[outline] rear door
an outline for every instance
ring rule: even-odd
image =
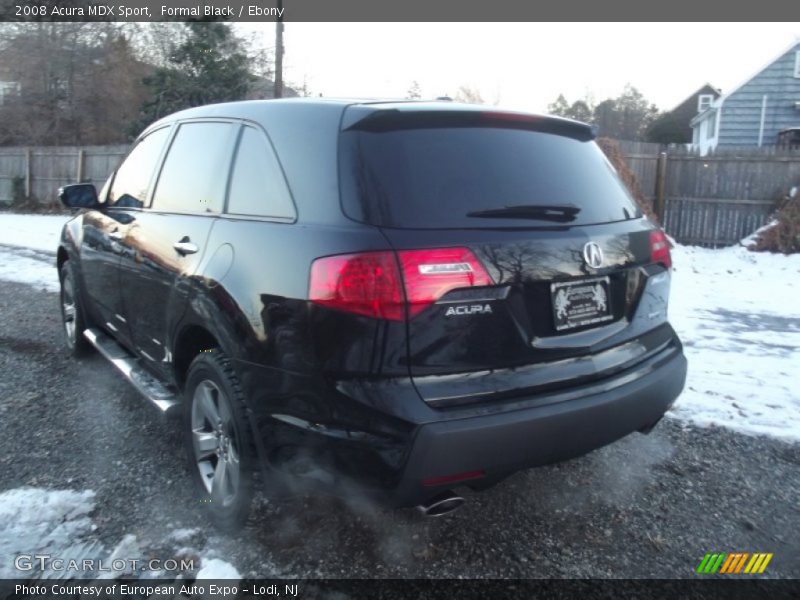
[[[233,143],[239,126],[225,121],[200,121],[180,123],[171,141],[156,184],[150,208],[137,212],[124,240],[125,254],[121,264],[121,278],[126,318],[129,322],[134,346],[154,370],[165,370],[170,360],[168,342],[170,335],[167,325],[178,321],[195,291],[193,276],[204,255],[209,234],[217,216],[222,212]]]
[[[575,123],[470,112],[463,123],[456,114],[411,114],[372,118],[341,133],[343,204],[350,217],[378,225],[399,255],[409,298],[417,292],[408,287],[437,285],[435,280],[449,282],[429,305],[415,308],[408,322],[408,365],[422,397],[438,405],[462,401],[466,395],[518,394],[520,388],[556,386],[616,369],[663,343],[671,335],[665,323],[666,303],[645,327],[632,320],[646,277],[667,270],[650,264],[652,226],[641,214],[587,129]],[[432,254],[431,264],[404,264],[404,251],[432,248],[459,250]]]

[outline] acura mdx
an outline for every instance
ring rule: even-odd
[[[648,431],[661,419],[683,388],[687,368],[680,341],[666,318],[672,263],[666,235],[640,211],[595,141],[590,126],[565,119],[445,102],[381,102],[301,99],[218,104],[181,111],[148,127],[99,193],[88,183],[62,187],[60,200],[77,213],[63,228],[57,255],[63,323],[69,349],[77,356],[95,348],[163,412],[178,415],[192,477],[214,524],[231,528],[244,523],[256,488],[277,496],[307,492],[363,495],[390,506],[420,506],[428,514],[444,514],[463,502],[456,489],[484,489],[519,470],[581,455],[636,431]]]

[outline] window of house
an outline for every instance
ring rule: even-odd
[[[713,95],[709,94],[702,94],[698,96],[698,112],[702,112],[708,108],[713,100]]]
[[[797,51],[796,53],[794,71],[794,77],[796,78],[800,78],[800,51]]]
[[[108,197],[108,205],[113,206],[118,206],[126,208],[142,208],[146,202],[151,181],[161,153],[170,131],[170,127],[164,127],[149,134],[136,145],[116,172]]]
[[[274,152],[264,134],[252,127],[245,127],[238,147],[229,194],[228,213],[234,214],[284,218],[291,218],[295,217],[294,206],[281,169]]]
[[[171,144],[158,181],[153,199],[153,209],[161,211],[187,213],[219,213],[222,209],[225,187],[229,165],[234,126],[225,122],[198,122],[181,124]]]
[[[716,132],[716,111],[706,120],[707,124],[707,129],[706,136],[708,140],[714,137]]]

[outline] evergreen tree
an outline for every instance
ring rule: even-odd
[[[165,66],[157,68],[153,74],[145,79],[145,83],[152,91],[152,99],[145,103],[142,109],[142,125],[179,110],[210,103],[240,100],[245,98],[253,78],[249,71],[247,54],[243,43],[235,36],[229,24],[214,22],[190,22],[185,24],[188,30],[186,38],[171,53]]]

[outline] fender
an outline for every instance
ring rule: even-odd
[[[65,260],[71,260],[73,271],[80,294],[85,303],[89,301],[81,260],[81,247],[83,239],[83,211],[65,223],[62,228],[59,240],[58,248],[56,254],[56,269],[59,269]],[[91,306],[85,306],[89,313],[94,313],[94,308]],[[84,317],[88,316],[84,311]]]
[[[270,482],[270,493],[274,496],[285,496],[291,494],[289,481],[283,473],[270,467],[269,450],[265,445],[269,428],[266,423],[270,418],[269,403],[259,402],[264,397],[253,392],[259,386],[253,374],[253,365],[243,350],[252,346],[254,340],[253,331],[242,326],[247,320],[244,313],[226,289],[216,281],[200,276],[193,276],[191,281],[195,290],[187,308],[173,329],[171,349],[176,348],[182,337],[195,328],[201,328],[212,335],[223,352],[232,359],[231,363],[242,386],[245,405],[245,413],[252,431],[262,479]],[[176,369],[172,368],[173,382],[178,387]]]

